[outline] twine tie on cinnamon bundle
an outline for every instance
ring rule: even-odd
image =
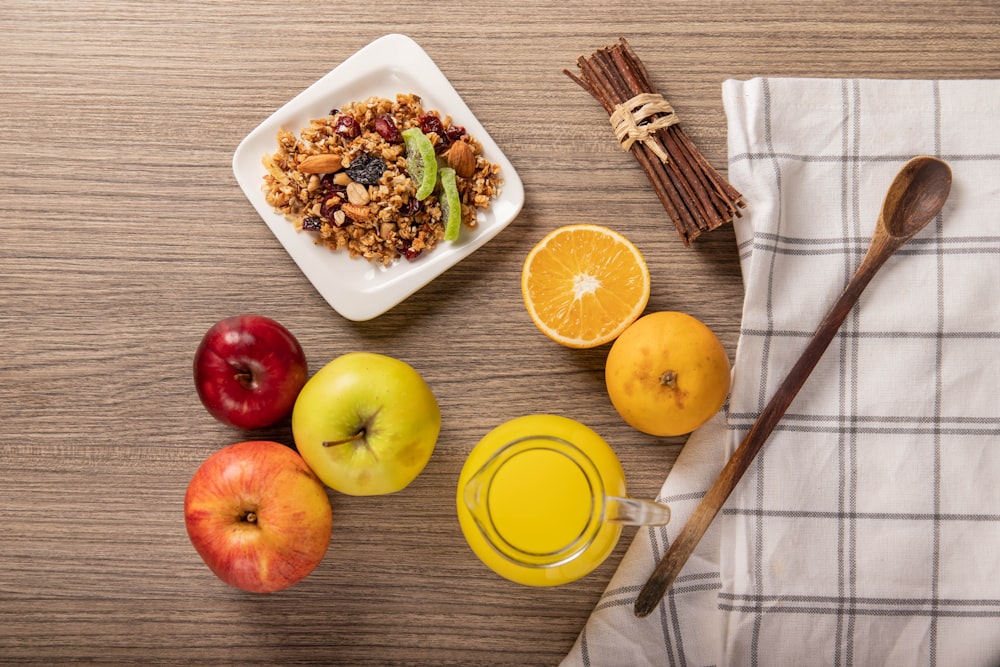
[[[679,120],[671,105],[661,95],[652,93],[641,93],[616,106],[609,119],[615,135],[624,151],[629,151],[636,141],[646,145],[663,162],[667,162],[670,157],[656,138],[655,132],[677,124]],[[646,122],[650,117],[654,120]],[[657,114],[663,114],[656,118]]]
[[[741,215],[740,210],[746,205],[741,194],[729,184],[705,158],[684,131],[670,104],[655,89],[643,64],[622,36],[618,43],[595,51],[591,56],[578,58],[579,76],[565,69],[564,73],[595,98],[609,115],[612,128],[623,150],[631,152],[644,170],[653,189],[686,247],[703,232],[713,230]]]

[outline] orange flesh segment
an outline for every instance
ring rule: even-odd
[[[570,347],[594,347],[612,340],[643,312],[649,297],[650,283],[648,269],[637,248],[617,232],[595,225],[570,225],[553,231],[534,248],[527,258],[522,276],[522,291],[528,311],[536,325],[550,338]]]

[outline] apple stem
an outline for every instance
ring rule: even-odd
[[[325,441],[322,443],[323,447],[329,447],[341,445],[356,441],[364,438],[366,434],[366,430],[363,428],[351,436],[343,439],[331,441]]]
[[[234,375],[234,379],[238,381],[245,389],[252,389],[254,385],[254,377],[252,372],[244,368],[240,368]]]
[[[257,516],[256,512],[252,511],[247,511],[241,518],[241,520],[247,523],[253,524],[257,524]]]

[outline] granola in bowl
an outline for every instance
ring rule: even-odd
[[[317,242],[333,250],[346,249],[351,257],[360,257],[386,267],[403,258],[411,260],[434,248],[444,238],[445,228],[438,188],[422,199],[417,198],[418,185],[407,168],[407,153],[402,132],[417,127],[432,143],[438,162],[454,170],[461,207],[461,226],[472,231],[478,224],[477,212],[488,208],[501,189],[500,167],[484,157],[480,142],[437,110],[424,110],[419,95],[397,94],[395,101],[375,96],[334,109],[325,117],[314,119],[297,136],[283,127],[277,134],[278,150],[262,158],[266,171],[263,185],[266,202],[297,228],[315,234]]]

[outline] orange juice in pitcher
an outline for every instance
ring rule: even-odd
[[[612,448],[594,431],[574,420],[554,415],[528,415],[502,424],[486,435],[471,452],[460,475],[456,501],[459,520],[465,538],[478,557],[495,572],[515,582],[537,586],[552,586],[568,583],[588,574],[607,558],[616,546],[624,524],[666,524],[670,517],[669,508],[655,503],[627,498],[623,470]]]

